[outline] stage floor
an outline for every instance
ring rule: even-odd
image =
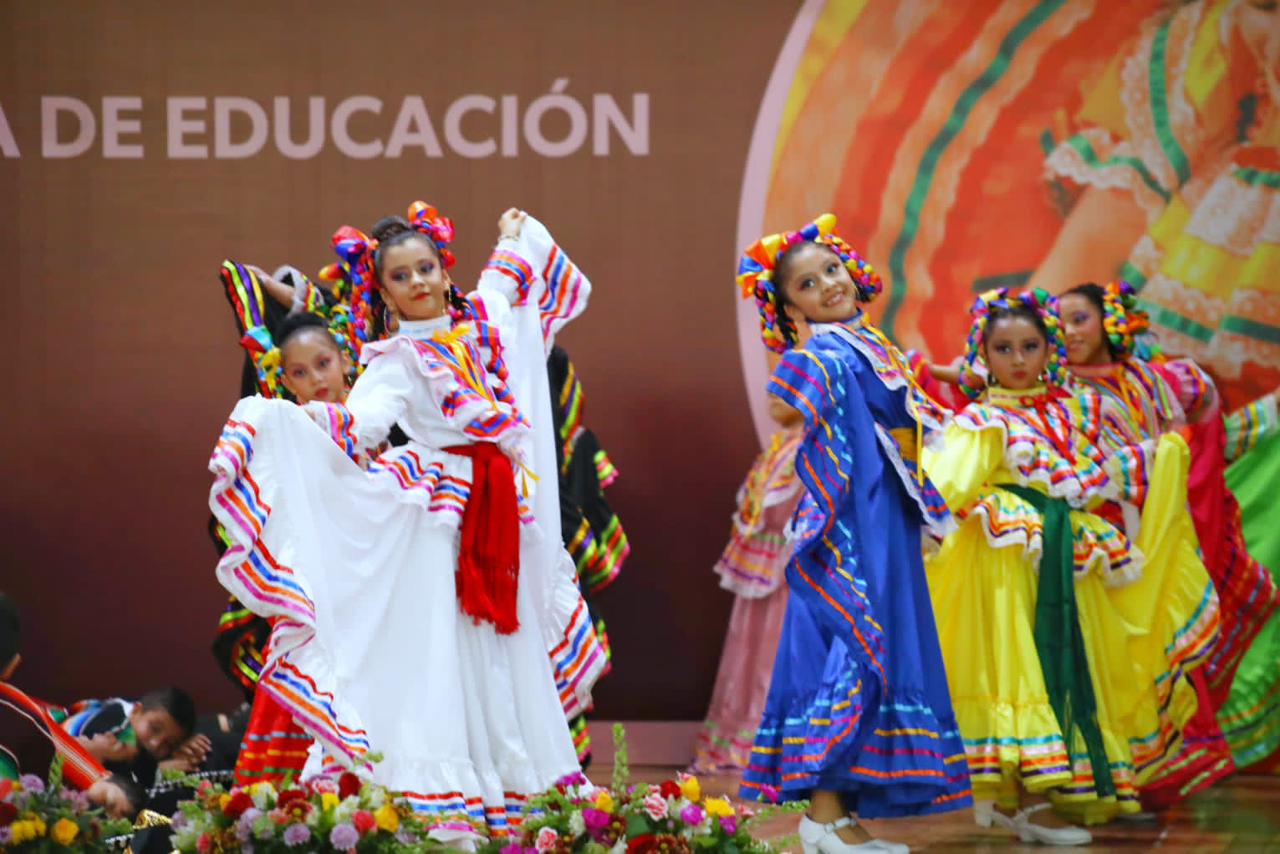
[[[1094,844],[1079,850],[1092,852],[1165,850],[1183,852],[1280,852],[1280,777],[1237,776],[1193,798],[1156,821],[1126,821],[1093,828]],[[1004,830],[977,828],[969,810],[923,818],[867,823],[869,829],[892,840],[910,845],[913,850],[937,852],[963,851],[1040,852],[1059,849],[1024,844]],[[678,769],[674,767],[632,766],[632,782],[656,782],[673,777]],[[790,816],[777,819],[762,828],[761,836],[770,840],[794,834],[798,818]],[[736,793],[736,777],[700,777],[704,793],[719,795]],[[591,776],[600,784],[608,781],[609,765],[593,765]],[[798,843],[786,849],[799,851]]]

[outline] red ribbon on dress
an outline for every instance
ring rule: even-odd
[[[462,612],[477,620],[491,622],[499,634],[512,634],[518,629],[517,598],[519,575],[519,511],[514,472],[511,462],[494,443],[480,442],[473,444],[445,447],[444,452],[471,458],[473,468],[471,491],[463,514],[456,575],[457,594]]]
[[[1047,408],[1049,404],[1070,395],[1061,389],[1052,388],[1043,395],[1020,397],[1019,402],[1022,406],[1032,408],[1039,417],[1040,425],[1051,442],[1061,455],[1070,463],[1075,464],[1075,454],[1071,439],[1071,422],[1069,417],[1064,414],[1065,431],[1061,436],[1054,430]]]

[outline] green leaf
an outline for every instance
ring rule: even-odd
[[[48,776],[48,791],[55,791],[61,787],[63,775],[63,768],[64,758],[61,753],[56,753],[51,763]]]
[[[629,759],[625,729],[621,723],[615,723],[612,734],[615,751],[612,778],[612,788],[617,792],[621,793],[626,791],[629,781]]]
[[[627,818],[626,831],[625,831],[627,838],[632,838],[653,832],[653,827],[651,823],[645,816],[633,814]]]

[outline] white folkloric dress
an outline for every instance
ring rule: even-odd
[[[317,741],[307,773],[343,768],[368,769],[367,753],[382,754],[370,770],[374,780],[406,796],[418,810],[439,815],[438,836],[467,830],[447,817],[461,813],[498,835],[516,830],[525,800],[578,768],[565,718],[590,704],[590,688],[606,664],[574,580],[573,565],[560,541],[556,470],[545,359],[555,332],[584,309],[591,285],[536,220],[529,218],[519,240],[494,252],[470,301],[476,317],[454,325],[449,319],[403,323],[397,336],[364,347],[366,367],[344,407],[247,398],[237,404],[212,455],[211,507],[233,541],[216,570],[221,583],[252,611],[275,621],[260,683]],[[506,636],[460,612],[455,584],[460,526],[471,488],[472,459],[441,449],[480,442],[494,442],[512,462],[521,505],[518,630]],[[356,463],[382,442],[396,423],[411,440],[362,468]]]

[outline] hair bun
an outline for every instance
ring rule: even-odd
[[[392,215],[381,219],[371,228],[371,237],[380,243],[384,242],[400,234],[415,230],[404,217]]]

